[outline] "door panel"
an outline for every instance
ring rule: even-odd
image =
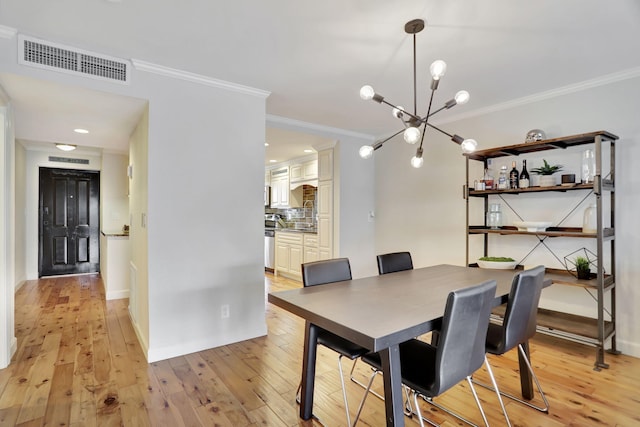
[[[40,168],[40,192],[39,276],[99,272],[99,172],[61,169]]]

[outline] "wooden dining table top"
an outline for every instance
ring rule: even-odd
[[[320,327],[331,331],[372,351],[377,351],[433,330],[437,321],[442,317],[447,297],[451,291],[468,287],[490,280],[496,280],[497,285],[495,306],[506,303],[516,271],[473,268],[450,265],[438,265],[317,286],[274,292],[268,294],[268,301]]]

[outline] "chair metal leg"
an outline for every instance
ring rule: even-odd
[[[347,420],[347,425],[351,426],[350,412],[349,409],[347,397],[345,384],[343,370],[342,372],[342,367],[341,360],[343,356],[341,354],[338,358],[338,366],[340,377],[344,401]]]
[[[378,373],[378,371],[374,369],[372,374],[369,379],[367,386],[365,387],[365,391],[362,399],[359,406],[356,416],[355,416],[353,424],[348,424],[351,426],[355,426],[356,425],[358,421],[365,403],[366,399],[369,394],[371,386],[375,378]]]
[[[463,422],[473,427],[479,427],[469,420],[441,405],[436,402],[431,398],[426,396],[422,396],[425,401],[430,404],[444,412],[445,412]],[[475,394],[475,390],[472,388],[473,395],[477,397]],[[427,422],[431,423],[432,422],[425,418]],[[481,412],[484,418],[484,414],[481,408]]]
[[[508,427],[511,427],[510,419],[509,418],[503,401],[496,381],[492,371],[492,369],[485,354],[485,365],[496,393],[498,399]]]
[[[354,363],[350,372],[350,380],[365,390],[367,389],[367,386],[363,383],[354,377],[353,372],[354,374],[355,367],[358,359],[357,358],[354,362]],[[373,390],[369,390],[369,392],[378,398],[384,401],[384,397],[375,391]],[[370,368],[377,373],[381,373],[373,368]]]
[[[539,393],[544,403],[544,406],[537,406],[514,395],[501,391],[499,392],[501,396],[503,396],[527,406],[534,409],[544,413],[549,413],[549,404],[545,395],[541,387],[538,379],[524,350],[523,346],[519,343],[518,348],[532,377],[533,378]],[[496,387],[491,387],[491,386],[475,380],[472,380],[475,384],[490,390],[496,391]]]
[[[338,366],[343,396],[347,421],[349,426],[351,426],[350,412],[347,397],[346,388],[345,384],[343,371],[341,362],[343,355],[339,355],[338,360]],[[302,380],[297,388],[296,395],[296,403],[300,405],[300,393],[302,385]],[[355,368],[355,362],[358,359],[355,359],[354,364]],[[351,372],[353,374],[353,366]],[[371,382],[374,380],[372,378]]]
[[[471,376],[467,376],[467,381],[472,391],[473,396],[480,411],[485,425],[486,427],[490,427],[479,399],[472,381]]]

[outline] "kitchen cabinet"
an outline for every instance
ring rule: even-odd
[[[276,231],[275,242],[276,253],[275,256],[275,275],[283,275],[297,280],[301,280],[301,266],[304,257],[303,246],[303,233],[280,231]]]
[[[314,233],[307,233],[291,231],[276,231],[275,244],[275,274],[285,276],[301,282],[302,277],[301,264],[309,262],[316,261],[319,259],[318,244],[318,236]]]
[[[319,259],[328,259],[332,258],[333,252],[333,180],[319,181],[317,196],[318,216],[317,222]]]
[[[333,173],[333,148],[329,149],[318,151],[318,163],[317,167],[318,173],[317,210],[318,251],[319,260],[329,259],[333,258],[333,235],[334,231],[333,212],[334,208],[333,201],[334,194],[333,189],[334,184]]]
[[[313,262],[319,260],[318,243],[318,238],[316,234],[305,233],[303,236],[303,246],[304,250],[303,261],[304,263]]]
[[[588,133],[489,149],[466,154],[466,181],[464,192],[466,203],[467,250],[466,259],[467,265],[478,266],[470,263],[470,237],[479,235],[483,240],[484,256],[504,256],[490,253],[489,236],[495,239],[520,239],[513,243],[522,246],[526,239],[533,239],[535,246],[525,258],[538,247],[545,247],[560,263],[563,257],[553,252],[554,246],[546,243],[547,238],[595,239],[596,255],[592,261],[596,268],[596,276],[588,280],[579,280],[563,268],[554,269],[547,266],[546,277],[552,280],[554,285],[566,285],[581,288],[589,294],[594,302],[593,317],[586,317],[548,309],[539,309],[537,331],[543,333],[590,345],[596,347],[596,357],[594,369],[609,368],[604,359],[605,343],[610,342],[609,353],[618,354],[616,343],[615,250],[614,246],[615,234],[615,143],[618,137],[606,131]],[[497,190],[476,190],[470,187],[470,161],[482,161],[485,169],[490,159],[506,156],[519,156],[546,150],[563,149],[584,145],[595,153],[595,175],[593,182],[579,183],[567,186],[557,185],[550,187],[532,187],[521,189]],[[579,197],[578,205],[587,200],[595,199],[597,221],[595,230],[584,230],[580,227],[568,227],[560,226],[564,219],[557,226],[544,228],[544,231],[518,228],[509,226],[488,227],[486,214],[490,200],[499,199],[513,210],[512,198],[527,197],[537,193],[550,195],[554,192],[577,192],[584,192],[584,197]],[[484,203],[484,224],[470,224],[470,213],[469,202],[471,198],[481,198]],[[555,198],[557,205],[552,209],[573,212],[578,206],[562,206],[562,199]],[[607,157],[609,161],[608,168],[603,159]],[[605,152],[608,145],[608,157]],[[520,213],[514,211],[519,218]]]
[[[282,208],[289,207],[290,202],[289,201],[290,186],[289,181],[289,167],[282,167],[271,171],[271,208]]]
[[[313,160],[307,161],[300,163],[294,164],[290,166],[290,182],[293,183],[300,181],[305,181],[314,180],[318,178],[318,163],[317,158]]]

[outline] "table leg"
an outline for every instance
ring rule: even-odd
[[[385,402],[386,426],[404,426],[403,400],[399,345],[394,345],[380,352],[383,373]]]
[[[318,327],[307,321],[305,325],[305,337],[303,354],[302,377],[300,412],[300,417],[304,420],[308,420],[312,418],[313,412],[313,399],[316,361],[317,345]]]
[[[520,351],[518,351],[519,369],[520,374],[521,390],[523,398],[529,400],[533,399],[534,395],[533,385],[532,381],[532,377],[529,370],[527,365]],[[522,345],[527,356],[530,362],[531,360],[528,341],[522,344]]]

